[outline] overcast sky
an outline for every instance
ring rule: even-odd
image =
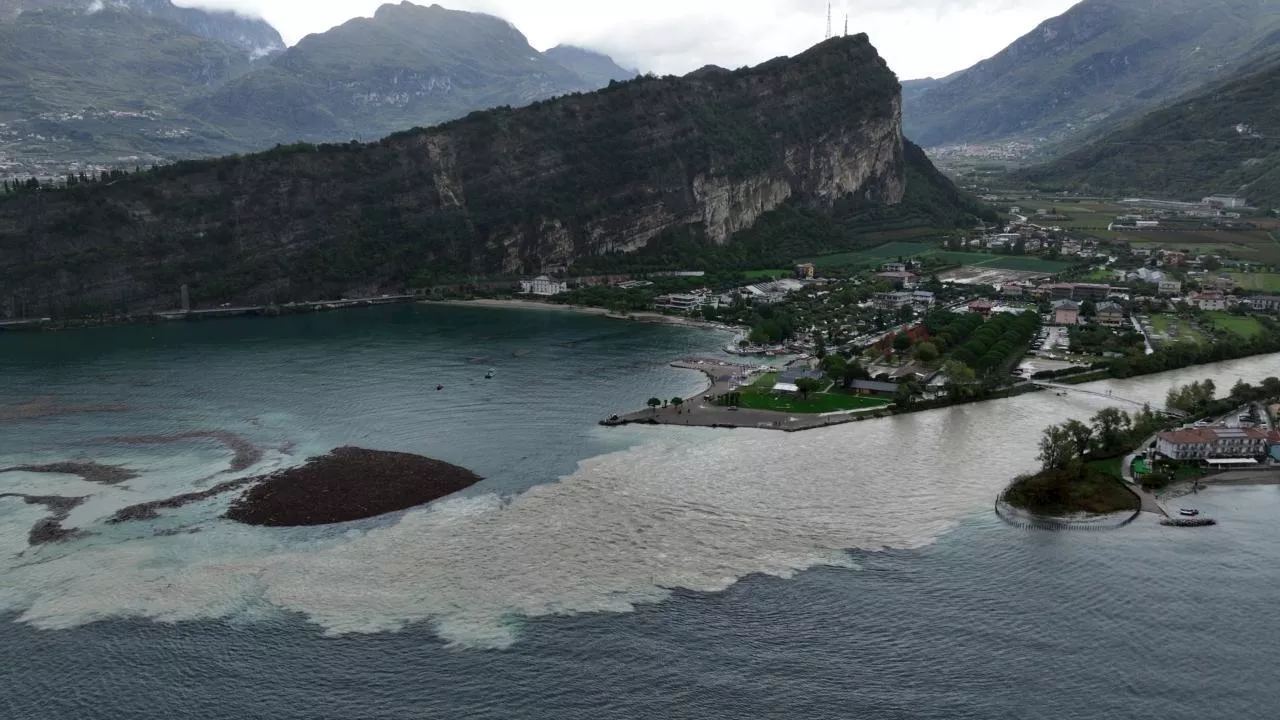
[[[438,4],[454,9],[486,12],[512,21],[539,50],[561,43],[572,43],[609,53],[625,66],[663,74],[682,74],[709,63],[732,68],[797,53],[824,38],[827,0],[649,0],[620,2],[608,0],[444,0]],[[1078,0],[833,0],[835,32],[841,32],[847,12],[850,33],[865,32],[902,79],[944,75],[969,66],[996,53],[1047,18],[1063,13]],[[321,32],[357,16],[369,16],[382,2],[375,0],[176,0],[178,4],[233,9],[267,19],[291,44],[310,33]]]

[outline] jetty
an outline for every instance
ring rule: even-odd
[[[1110,391],[1104,392],[1092,390],[1075,385],[1068,385],[1031,379],[1030,384],[1046,389],[1088,395],[1107,399],[1139,407],[1148,407],[1149,403],[1116,395]],[[1182,419],[1188,418],[1189,414],[1183,411],[1169,408],[1153,408],[1152,412],[1159,413]]]

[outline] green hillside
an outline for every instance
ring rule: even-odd
[[[1142,193],[1196,200],[1208,195],[1237,192],[1263,208],[1280,207],[1280,90],[1280,55],[1230,80],[1156,111],[1136,122],[1052,163],[1023,171],[1018,177],[1045,187],[1075,189],[1087,192]]]

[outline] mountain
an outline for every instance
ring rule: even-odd
[[[463,116],[472,110],[507,105],[518,106],[557,95],[593,90],[602,84],[587,80],[531,47],[523,34],[497,17],[405,3],[381,6],[372,18],[357,18],[327,32],[307,37],[263,68],[234,81],[188,108],[191,114],[228,129],[234,134],[270,142],[368,140],[411,127],[430,125]]]
[[[476,110],[505,105],[517,106],[558,95],[588,91],[634,75],[596,52],[564,46],[539,54],[512,25],[491,16],[407,4],[382,6],[375,14],[308,37],[287,51],[270,25],[229,13],[180,8],[165,0],[0,0],[0,175],[58,175],[87,168],[133,166],[262,149],[278,144],[374,139],[399,130],[451,120]]]
[[[1255,205],[1267,208],[1280,207],[1280,91],[1280,53],[1274,53],[1264,61],[1256,62],[1228,80],[1151,113],[1128,126],[1048,164],[1020,172],[1020,178],[1043,185],[1073,188],[1092,192],[1147,193],[1195,201],[1209,195],[1239,193]]]
[[[1113,128],[1117,122],[1149,110],[1205,84],[1223,78],[1267,48],[1269,34],[1280,28],[1280,3],[1270,0],[1085,0],[1058,17],[1050,19],[1000,53],[917,94],[906,95],[905,131],[927,147],[967,143],[993,143],[1016,140],[1048,144]]]
[[[93,13],[59,8],[24,12],[9,23],[0,24],[0,172],[13,164],[20,170],[40,161],[61,167],[100,159],[130,164],[160,160],[176,149],[181,152],[227,152],[234,147],[192,121],[173,121],[182,105],[198,94],[218,87],[251,68],[251,54],[242,48],[199,36],[177,23],[159,16],[109,8]]]
[[[570,45],[559,45],[544,52],[544,56],[576,74],[594,88],[606,87],[611,81],[625,81],[633,78],[640,73],[633,70],[627,70],[618,65],[611,57],[595,51]]]
[[[761,220],[791,244],[805,239],[804,228],[787,226],[787,217],[818,227],[829,217],[899,227],[976,211],[901,134],[900,85],[864,35],[832,39],[794,58],[780,58],[751,69],[674,78],[642,77],[592,93],[476,113],[441,126],[411,130],[368,144],[292,145],[252,156],[185,162],[103,182],[78,184],[59,190],[26,190],[0,197],[0,286],[55,314],[79,314],[110,309],[173,307],[179,285],[190,284],[193,302],[267,302],[350,293],[381,292],[456,277],[520,275],[555,266],[586,269],[605,259],[621,260],[682,243],[715,258],[735,253],[749,235],[763,253],[774,251]],[[832,242],[858,241],[856,231]]]
[[[267,56],[285,49],[285,45],[280,35],[271,25],[260,19],[248,17],[231,12],[180,7],[167,0],[79,0],[0,0],[0,22],[13,22],[24,12],[48,9],[65,9],[94,14],[100,10],[127,11],[139,15],[171,21],[185,28],[193,34],[239,48],[255,58]]]

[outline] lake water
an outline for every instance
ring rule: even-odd
[[[1149,518],[1113,532],[1030,532],[1005,525],[992,513],[993,498],[1011,477],[1034,467],[1037,435],[1048,424],[1095,413],[1106,400],[1043,394],[796,434],[636,427],[604,430],[595,421],[655,397],[695,394],[705,385],[699,375],[666,366],[679,356],[713,353],[729,336],[700,330],[639,325],[564,313],[404,306],[291,318],[120,328],[78,333],[0,336],[0,468],[72,460],[126,465],[139,476],[111,487],[67,475],[0,472],[0,492],[88,497],[62,524],[85,534],[68,542],[28,547],[27,531],[48,512],[17,498],[0,499],[0,713],[5,718],[757,718],[1265,718],[1280,704],[1274,666],[1280,641],[1279,490],[1271,487],[1214,489],[1195,501],[1222,525],[1198,532],[1163,528]],[[155,521],[107,524],[116,509],[288,465],[347,444],[424,454],[471,468],[487,479],[467,492],[422,509],[333,528],[253,529],[220,519],[226,496],[167,512]],[[1160,402],[1170,384],[1212,376],[1220,386],[1280,374],[1280,357],[1270,356],[1104,385],[1124,397]],[[229,471],[237,449],[253,466]]]

